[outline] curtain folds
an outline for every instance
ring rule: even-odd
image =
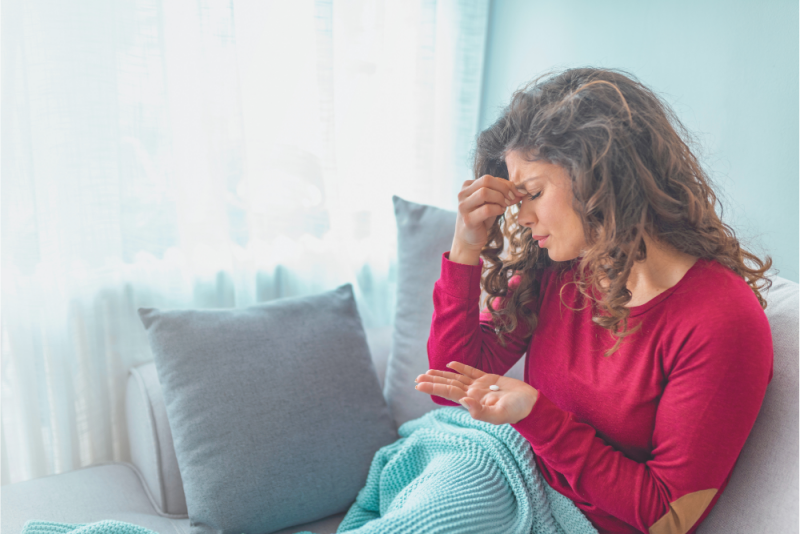
[[[60,2],[56,0],[19,0],[3,3],[2,172],[2,484],[6,484],[112,460],[129,460],[123,395],[129,368],[152,359],[137,307],[181,308],[243,307],[277,298],[314,293],[352,282],[366,328],[391,328],[394,311],[395,230],[391,195],[455,210],[460,183],[471,178],[470,155],[477,133],[489,0],[294,0],[290,2],[149,0]]]

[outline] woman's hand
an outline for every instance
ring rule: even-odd
[[[490,175],[484,175],[476,180],[468,180],[464,182],[458,196],[459,202],[456,226],[450,260],[461,262],[453,258],[453,253],[464,258],[466,262],[476,264],[481,251],[488,241],[488,232],[498,216],[504,213],[508,207],[519,202],[525,194],[516,189],[514,185],[508,180]]]
[[[485,373],[478,369],[459,362],[450,362],[447,366],[457,373],[429,369],[425,374],[417,376],[417,390],[430,395],[436,395],[463,405],[474,419],[498,425],[509,423],[517,423],[529,414],[538,397],[538,391],[523,381],[499,375]],[[497,391],[490,389],[491,385],[499,386]]]

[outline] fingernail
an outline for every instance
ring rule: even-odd
[[[509,199],[514,200],[516,197],[515,193],[513,191],[509,191],[508,194]]]

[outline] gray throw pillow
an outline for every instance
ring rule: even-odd
[[[282,299],[240,309],[160,310],[148,307],[137,310],[147,332],[163,394],[184,489],[192,533],[265,534],[346,511],[364,485],[375,452],[398,438],[374,370],[350,283],[331,291],[308,297]]]
[[[384,393],[397,426],[439,407],[430,397],[414,389],[414,379],[428,370],[427,341],[429,336],[433,311],[433,288],[440,275],[442,254],[450,250],[455,230],[456,212],[415,203],[393,196],[398,235],[398,270],[396,308],[394,331],[384,384]],[[523,380],[524,356],[505,375]]]

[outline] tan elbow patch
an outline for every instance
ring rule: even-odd
[[[718,489],[707,489],[684,495],[670,504],[670,510],[649,528],[649,534],[684,534],[689,531],[703,514],[709,504],[717,493]]]

